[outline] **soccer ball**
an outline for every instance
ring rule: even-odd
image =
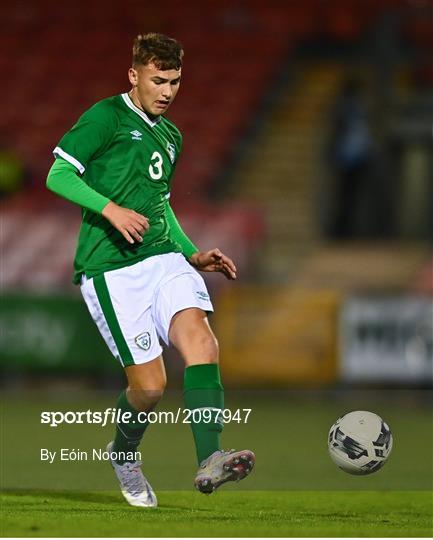
[[[388,458],[392,449],[393,439],[389,426],[377,415],[371,412],[363,411],[355,411],[338,418],[329,431],[328,446],[330,455],[335,464],[345,472],[356,475],[365,475],[370,474],[380,469]]]

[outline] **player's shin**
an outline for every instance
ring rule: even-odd
[[[187,367],[184,373],[184,401],[187,409],[191,411],[189,417],[196,447],[197,457],[199,464],[214,452],[220,449],[220,436],[223,426],[221,412],[224,407],[224,390],[221,382],[219,368],[218,364],[201,364]]]
[[[117,410],[122,412],[116,417],[119,419],[116,425],[116,433],[112,450],[118,454],[120,451],[120,456],[124,455],[129,452],[136,452],[139,444],[148,425],[148,421],[143,421],[143,415],[130,404],[128,400],[126,391],[123,391],[118,398],[116,406]],[[123,465],[126,460],[120,458],[116,460],[118,464]]]

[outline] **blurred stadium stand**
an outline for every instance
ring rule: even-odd
[[[40,295],[74,291],[69,279],[80,211],[46,191],[44,184],[56,142],[85,109],[100,99],[126,90],[132,37],[141,32],[160,31],[177,37],[185,47],[185,66],[180,94],[168,115],[184,134],[184,150],[175,176],[173,204],[187,233],[204,249],[217,245],[236,257],[242,284],[225,288],[220,279],[209,278],[220,305],[215,321],[226,360],[226,378],[238,385],[247,360],[253,366],[250,381],[331,383],[339,373],[339,308],[355,294],[429,296],[432,292],[433,169],[431,160],[432,0],[269,0],[185,2],[166,0],[163,9],[151,8],[136,0],[62,3],[44,0],[15,2],[4,8],[0,22],[1,68],[5,76],[0,92],[5,107],[0,119],[0,138],[3,148],[19,156],[27,173],[25,186],[2,200],[0,242],[2,258],[1,285],[6,300],[10,290]],[[330,232],[338,197],[333,171],[325,155],[331,128],[330,114],[345,80],[354,75],[364,82],[375,148],[374,170],[365,179],[354,217],[354,234],[341,241]],[[0,344],[1,355],[13,359],[9,344],[20,337],[10,331]],[[433,353],[427,338],[426,358]],[[263,366],[264,354],[273,360]],[[245,359],[234,369],[237,356]]]

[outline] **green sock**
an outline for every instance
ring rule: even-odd
[[[116,408],[121,410],[122,414],[126,412],[132,413],[129,422],[120,422],[116,424],[116,434],[112,450],[118,452],[135,452],[140,444],[144,432],[148,425],[148,422],[140,422],[138,417],[139,413],[127,400],[126,389],[119,396],[117,401]],[[121,465],[125,463],[126,460],[119,458],[116,462]]]
[[[217,418],[218,412],[224,408],[224,390],[221,382],[219,368],[218,364],[201,364],[187,367],[184,373],[184,401],[187,409],[191,410],[200,409],[196,414],[192,413],[190,419],[196,448],[198,463],[200,463],[215,451],[220,449],[220,435],[222,431],[223,425],[221,418]],[[210,422],[205,420],[211,418]]]

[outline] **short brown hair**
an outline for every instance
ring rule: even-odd
[[[133,53],[132,64],[134,67],[140,64],[145,65],[153,63],[159,70],[180,69],[182,65],[183,51],[182,45],[176,40],[158,33],[139,34],[134,40],[133,47]]]

